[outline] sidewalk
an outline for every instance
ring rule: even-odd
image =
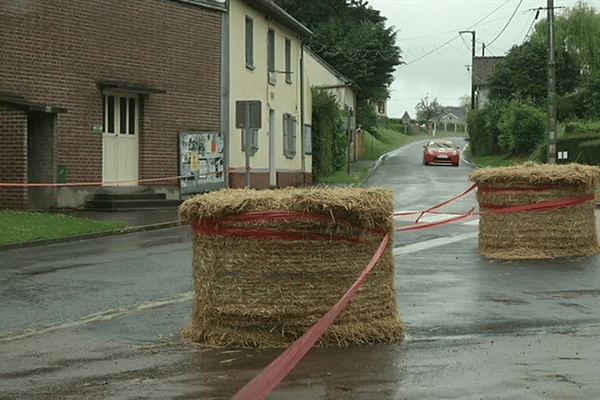
[[[115,211],[97,211],[75,210],[70,210],[62,211],[64,214],[80,218],[87,218],[104,221],[124,222],[129,227],[145,227],[149,226],[171,224],[176,225],[178,222],[178,208],[139,210]]]
[[[171,224],[178,225],[178,207],[164,209],[135,210],[117,211],[97,211],[75,210],[60,211],[65,214],[80,218],[87,218],[106,221],[124,222],[128,227],[135,228],[139,228],[153,226],[159,226]],[[374,160],[360,159],[350,164],[350,169],[351,173],[365,167],[370,167],[370,174],[380,160]]]
[[[167,208],[163,209],[134,210],[120,211],[97,211],[75,210],[63,210],[59,212],[71,216],[81,218],[87,218],[104,221],[123,222],[128,226],[124,229],[102,231],[86,234],[46,239],[40,239],[22,242],[0,244],[0,251],[21,248],[77,241],[77,240],[97,238],[111,235],[128,233],[172,227],[180,225],[178,214],[178,208]]]

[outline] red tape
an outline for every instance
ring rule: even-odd
[[[283,231],[271,229],[242,227],[227,225],[228,223],[241,222],[251,223],[278,220],[300,220],[337,221],[331,216],[304,212],[280,210],[273,211],[255,211],[223,217],[219,219],[205,219],[192,221],[192,228],[194,232],[205,235],[212,236],[218,236],[237,237],[253,239],[278,240],[345,240],[354,243],[359,242],[359,237],[341,237],[330,235]],[[358,229],[384,234],[385,232],[367,228],[362,228],[338,218],[337,222],[344,222]]]
[[[366,268],[352,286],[337,303],[333,306],[331,310],[326,314],[302,336],[296,341],[258,375],[248,383],[232,397],[232,400],[254,400],[265,399],[270,393],[297,365],[344,309],[357,292],[360,286],[378,263],[390,240],[389,232],[383,239],[376,252]]]
[[[477,213],[473,209],[465,214],[460,214],[455,217],[450,218],[440,221],[423,224],[419,224],[419,220],[426,214],[436,214],[436,210],[453,201],[464,196],[473,191],[476,186],[475,184],[464,192],[452,198],[432,207],[420,212],[411,212],[395,213],[394,216],[399,217],[419,214],[413,225],[396,229],[396,231],[408,231],[425,229],[463,221],[468,219],[475,215],[480,215],[503,214],[516,212],[545,211],[559,209],[579,205],[589,201],[595,200],[595,194],[587,195],[573,196],[568,198],[515,206],[508,206],[489,204],[484,203],[480,204],[480,209],[485,210]],[[518,191],[535,190],[533,191],[552,190],[560,188],[559,186],[539,186],[541,187],[509,189],[505,191],[511,191],[514,190]],[[488,188],[478,188],[479,191],[488,192],[495,192],[504,191],[506,189]]]
[[[462,193],[451,198],[439,204],[429,208],[422,212],[422,213],[419,217],[414,223],[418,223],[419,219],[424,215],[422,214],[428,213],[434,210],[441,208],[446,205],[453,201],[463,197],[465,196],[474,190],[477,186],[478,185],[474,184],[471,187]]]
[[[507,192],[535,191],[558,190],[564,188],[564,186],[556,185],[551,185],[547,186],[539,186],[519,188],[503,188],[483,187],[479,187],[477,191],[484,193]]]
[[[506,206],[490,204],[480,204],[481,208],[487,210],[480,212],[480,215],[497,214],[503,214],[516,212],[537,211],[545,211],[564,208],[579,205],[595,199],[595,195],[582,195],[578,196],[574,196],[564,199],[559,199],[523,205],[511,206]]]
[[[106,186],[124,184],[133,184],[157,182],[178,180],[192,177],[189,175],[184,176],[175,176],[163,178],[155,178],[138,180],[122,181],[85,182],[73,183],[66,183],[62,184],[56,183],[20,183],[0,182],[0,188],[17,188],[40,187],[66,187],[89,186]],[[201,176],[205,176],[229,173],[240,170],[246,170],[245,166],[240,168],[234,168],[223,171],[218,171],[205,174],[200,174]]]
[[[223,225],[216,221],[212,220],[205,220],[197,221],[192,221],[192,229],[197,233],[210,236],[222,236],[243,238],[250,239],[277,240],[346,240],[355,243],[359,241],[359,237],[350,237],[348,238],[315,234],[273,230],[271,229],[265,229],[231,226]]]
[[[458,222],[468,220],[473,216],[477,214],[474,207],[466,213],[458,216],[439,221],[428,223],[414,224],[406,227],[396,228],[395,231],[409,231],[427,229],[440,226]]]

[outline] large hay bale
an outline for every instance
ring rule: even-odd
[[[193,233],[193,262],[195,289],[191,322],[183,336],[194,342],[212,345],[229,345],[279,347],[290,345],[323,316],[353,284],[372,258],[386,233],[394,231],[392,191],[380,189],[290,188],[277,190],[226,189],[196,196],[180,206],[180,221],[218,221],[249,212],[279,210],[311,213],[327,216],[327,220],[275,220],[247,223],[227,223],[236,226],[324,235],[343,240],[313,240],[257,239],[245,237],[231,237]],[[397,311],[393,251],[389,245],[378,264],[347,308],[320,339],[319,345],[341,345],[387,341],[397,338],[403,333],[403,327]],[[343,239],[359,238],[355,242]]]
[[[471,174],[470,179],[478,185],[478,199],[481,211],[571,198],[575,196],[589,196],[589,201],[574,206],[544,211],[530,211],[502,214],[482,214],[479,226],[479,252],[486,257],[502,259],[535,258],[548,258],[592,255],[600,252],[597,235],[595,209],[596,203],[593,198],[600,177],[600,168],[576,164],[558,165],[529,163],[518,166],[480,169]]]

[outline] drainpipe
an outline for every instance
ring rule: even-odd
[[[229,170],[230,158],[230,133],[229,129],[230,107],[230,47],[230,23],[229,21],[230,5],[228,0],[226,4],[227,9],[222,14],[222,53],[221,68],[221,88],[222,92],[221,99],[221,129],[223,133],[224,147],[224,153],[223,168],[225,171]],[[224,175],[225,183],[225,187],[229,187],[229,172]]]
[[[304,44],[301,40],[301,44],[300,49],[301,49],[300,60],[300,129],[301,143],[300,147],[301,157],[302,182],[304,186],[306,183],[306,162],[304,148],[304,139],[305,141],[304,132]]]

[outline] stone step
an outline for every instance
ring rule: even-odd
[[[124,194],[106,193],[100,193],[95,195],[92,199],[87,201],[85,208],[88,210],[122,210],[145,209],[170,208],[176,208],[181,204],[181,200],[177,199],[167,200],[165,193],[128,193]]]

